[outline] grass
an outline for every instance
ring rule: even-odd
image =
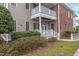
[[[58,56],[62,55],[67,56],[71,56],[75,54],[73,53],[75,53],[78,48],[79,50],[79,41],[74,41],[70,42],[66,41],[62,41],[58,42],[52,43],[51,49],[50,47],[47,51],[39,52],[32,53],[32,55],[43,56]]]

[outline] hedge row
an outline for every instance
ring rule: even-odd
[[[57,38],[53,37],[52,37],[48,39],[48,42],[52,42],[50,43],[58,41]]]
[[[12,35],[11,35],[13,40],[24,37],[37,36],[41,35],[40,34],[39,32],[35,31],[25,31],[23,32],[13,32]]]
[[[24,38],[19,38],[19,39],[13,41],[14,42],[8,43],[8,44],[2,44],[2,45],[0,45],[0,53],[2,53],[2,55],[21,55],[21,53],[19,53],[24,51],[28,52],[34,49],[37,49],[38,47],[43,47],[47,45],[47,40],[45,38],[42,37],[39,38],[39,36],[38,37],[24,37]],[[38,39],[39,38],[39,39]]]

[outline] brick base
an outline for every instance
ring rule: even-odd
[[[60,34],[60,38],[70,38],[70,33],[62,32]]]

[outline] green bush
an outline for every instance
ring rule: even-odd
[[[43,47],[47,44],[47,40],[45,38],[35,39],[37,38],[33,39],[35,38],[32,39],[32,37],[23,37],[25,38],[20,38],[16,40],[15,41],[13,45],[11,46],[14,47],[13,50],[10,51],[17,50],[20,52],[24,50],[28,51],[27,52],[31,50],[36,49],[39,47]]]
[[[11,14],[9,10],[6,8],[2,6],[0,6],[0,33],[9,33],[13,31],[13,19]]]
[[[57,40],[57,38],[53,37],[51,38],[50,39],[49,37],[48,42],[56,42]]]
[[[13,41],[6,44],[1,44],[0,47],[0,55],[14,55],[12,56],[17,55],[22,55],[23,51],[29,52],[30,51],[38,48],[39,47],[43,47],[47,45],[47,40],[45,38],[38,36],[33,36],[31,37],[26,37],[20,38],[18,39]]]
[[[39,37],[40,33],[36,31],[25,31],[23,32],[13,32],[12,35],[11,35],[13,40],[24,37],[37,36],[38,35]]]
[[[21,55],[20,51],[21,52],[26,51],[27,52],[31,51],[31,50],[39,48],[37,47],[42,47],[46,46],[47,42],[48,41],[44,38],[39,36],[30,36],[32,37],[27,37],[19,38],[16,40],[10,42],[6,44],[7,43],[4,43],[0,44],[0,55]]]
[[[8,44],[0,44],[0,53],[6,53],[7,51],[10,47],[10,45]]]

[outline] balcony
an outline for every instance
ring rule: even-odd
[[[42,5],[41,5],[39,9],[39,6],[37,6],[34,8],[32,10],[31,18],[33,19],[39,17],[39,16],[53,20],[56,20],[56,12]]]

